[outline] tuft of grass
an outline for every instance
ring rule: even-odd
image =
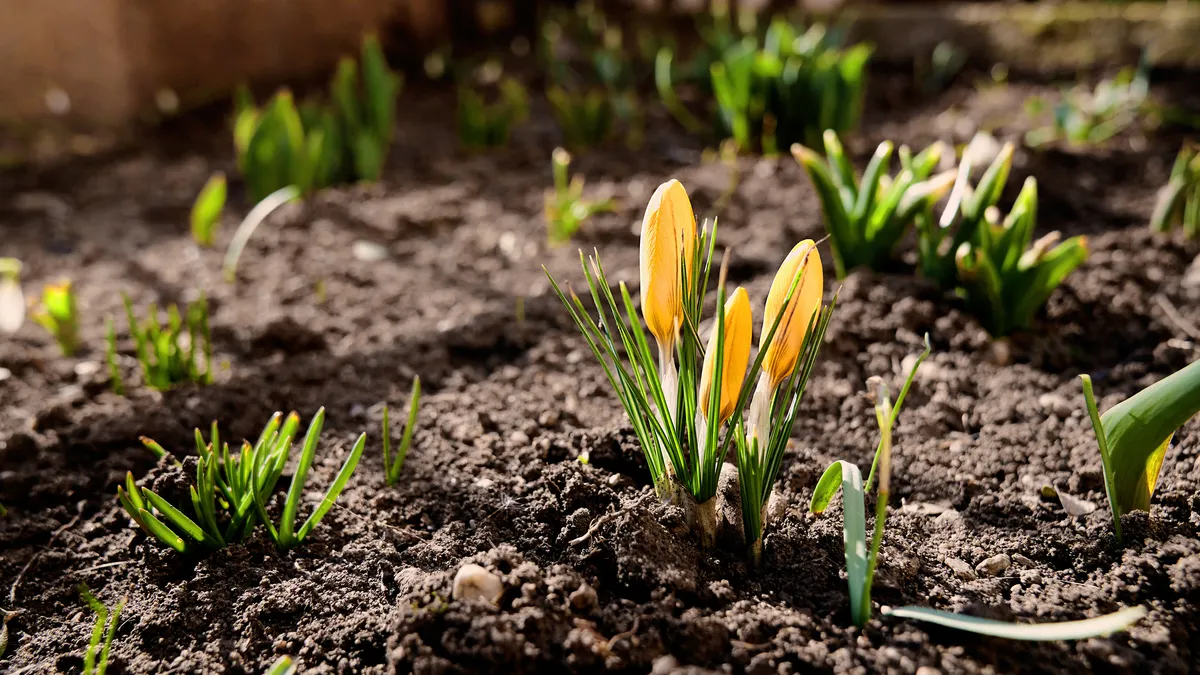
[[[72,284],[68,279],[61,282],[45,286],[39,304],[31,314],[31,319],[45,329],[55,340],[64,356],[72,356],[79,348],[78,325],[78,306]]]
[[[228,444],[221,445],[215,421],[208,443],[197,428],[195,438],[198,459],[195,484],[190,489],[192,517],[148,489],[138,487],[128,472],[124,486],[118,488],[118,500],[137,524],[155,539],[180,553],[189,555],[221,548],[245,538],[257,524],[262,524],[279,550],[287,550],[301,543],[320,522],[336,500],[355,469],[365,446],[366,434],[361,434],[321,502],[300,526],[296,528],[300,500],[324,422],[325,412],[322,407],[313,418],[304,439],[298,466],[292,478],[278,527],[267,514],[267,504],[289,460],[293,442],[299,429],[300,418],[294,411],[285,418],[279,413],[273,415],[254,444],[244,441],[238,453],[231,453]],[[159,458],[166,453],[161,446],[148,438],[142,441]]]
[[[865,69],[873,48],[861,43],[842,50],[839,36],[818,23],[804,29],[782,17],[773,20],[761,37],[756,30],[736,32],[729,25],[727,20],[715,23],[699,60],[707,63],[708,82],[715,99],[717,131],[722,138],[733,138],[742,149],[751,149],[757,142],[764,154],[771,155],[796,143],[818,145],[825,130],[842,132],[854,129],[860,119],[865,85]],[[689,129],[699,129],[698,120],[683,106],[674,91],[671,51],[659,51],[655,71],[656,88],[669,111]]]
[[[1066,277],[1086,259],[1088,254],[1086,236],[1074,236],[1062,242],[1059,232],[1052,232],[1033,243],[1037,206],[1036,179],[1028,177],[1009,214],[1001,221],[998,208],[991,207],[984,210],[983,219],[972,240],[964,242],[956,251],[955,260],[958,273],[959,295],[992,336],[1001,337],[1030,328],[1036,314]]]
[[[118,624],[120,615],[126,603],[126,599],[122,598],[111,611],[92,594],[86,584],[80,583],[78,590],[83,600],[97,616],[89,642],[84,654],[83,675],[106,675],[112,644]]]
[[[459,138],[463,147],[473,150],[481,150],[507,146],[513,127],[525,121],[529,113],[528,93],[523,85],[515,79],[502,76],[497,64],[486,64],[478,69],[479,77],[483,82],[481,89],[475,90],[463,77],[457,87],[457,115]]]
[[[1168,232],[1180,225],[1185,237],[1189,239],[1200,238],[1200,146],[1189,143],[1180,148],[1167,184],[1160,189],[1150,223],[1152,230],[1159,232]]]
[[[922,218],[932,220],[932,207],[951,187],[955,174],[951,170],[930,177],[944,151],[944,144],[936,143],[914,156],[905,145],[898,150],[902,170],[894,178],[887,173],[894,146],[888,140],[880,144],[860,178],[852,166],[835,132],[828,129],[823,135],[826,158],[804,145],[792,145],[791,152],[810,177],[822,205],[825,227],[831,238],[836,275],[841,278],[856,267],[883,270],[892,259],[895,249],[913,223]]]
[[[1156,126],[1163,111],[1150,97],[1149,86],[1150,64],[1145,53],[1137,68],[1125,68],[1113,78],[1102,80],[1091,89],[1081,86],[1063,90],[1060,100],[1050,111],[1050,124],[1034,129],[1026,134],[1025,141],[1028,146],[1033,147],[1064,141],[1071,146],[1083,147],[1101,145],[1135,124],[1143,124],[1149,127]],[[1048,108],[1047,100],[1036,96],[1026,100],[1026,112],[1031,116],[1042,116]]]
[[[400,443],[393,460],[391,445],[391,431],[388,405],[384,403],[382,426],[383,462],[385,468],[386,484],[392,486],[398,482],[412,439],[416,424],[421,394],[420,379],[418,375],[414,379],[410,395],[408,415]]]
[[[191,233],[197,244],[204,247],[210,247],[214,244],[216,233],[220,223],[220,216],[225,204],[227,193],[226,177],[223,172],[217,171],[207,181],[196,198],[190,216]]]
[[[124,292],[122,295],[131,336],[135,344],[135,353],[141,368],[145,384],[159,390],[166,390],[181,382],[212,384],[212,350],[207,301],[203,295],[195,302],[187,306],[182,315],[174,303],[168,307],[166,325],[161,323],[157,305],[152,303],[148,309],[146,319],[140,323],[135,315],[131,299]],[[124,387],[117,363],[116,336],[111,317],[108,323],[107,358],[112,376],[114,391],[122,394]]]
[[[244,177],[250,199],[256,204],[289,185],[304,194],[338,183],[359,180],[376,181],[380,178],[392,140],[396,98],[403,84],[403,78],[388,66],[377,38],[371,34],[363,40],[359,62],[347,56],[340,61],[330,84],[329,102],[309,102],[297,106],[290,91],[282,88],[262,109],[258,107],[247,89],[238,91],[234,122],[234,141],[238,167]]]
[[[613,200],[591,201],[583,199],[584,178],[578,174],[573,177],[569,177],[570,154],[562,148],[556,148],[552,154],[552,168],[555,188],[546,191],[544,212],[547,224],[549,244],[553,246],[564,244],[569,241],[587,219],[596,213],[611,212],[614,208]]]

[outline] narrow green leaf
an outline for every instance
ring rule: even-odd
[[[308,472],[315,456],[316,446],[322,430],[325,416],[325,408],[321,407],[312,420],[306,434],[298,465],[293,477],[286,499],[284,510],[280,523],[279,534],[281,544],[285,549],[293,543],[294,528],[300,502]]]
[[[1147,615],[1147,610],[1143,607],[1127,608],[1107,615],[1083,620],[1036,624],[1013,623],[963,615],[922,607],[909,606],[883,610],[884,615],[923,621],[976,634],[1021,641],[1045,641],[1076,640],[1107,636],[1126,629]]]
[[[191,519],[165,500],[149,489],[143,489],[142,493],[149,505],[161,512],[169,521],[181,529],[197,542],[205,544],[214,543],[207,537],[202,528]]]
[[[836,492],[839,478],[843,494],[843,526],[848,587],[852,618],[856,625],[863,625],[867,618],[863,614],[863,599],[867,581],[867,547],[865,517],[865,501],[861,473],[855,464],[840,460],[830,465],[821,478],[810,504],[810,512],[822,513]]]
[[[321,502],[299,530],[295,540],[297,542],[303,541],[320,522],[335,502],[354,471],[365,447],[366,433],[359,436],[348,457]]]
[[[226,200],[227,189],[225,176],[223,172],[218,171],[211,176],[200,192],[193,206],[190,217],[192,236],[199,245],[208,247],[213,245],[217,225]]]
[[[148,511],[144,509],[140,509],[136,519],[142,526],[163,543],[180,553],[185,553],[187,548],[184,540],[164,524]]]

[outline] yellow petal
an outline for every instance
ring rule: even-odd
[[[661,345],[673,345],[678,324],[682,324],[684,315],[683,290],[683,270],[689,269],[695,245],[696,229],[694,214],[686,191],[678,180],[672,179],[659,186],[651,198],[643,219],[640,248],[640,276],[643,314],[649,329]]]
[[[765,341],[772,324],[782,315],[773,338],[763,357],[763,371],[769,375],[772,389],[793,372],[802,349],[809,324],[813,317],[820,309],[823,296],[823,268],[819,253],[812,240],[804,240],[796,245],[782,264],[774,279],[765,304],[763,329],[761,339]],[[782,306],[794,281],[799,277],[787,307]],[[765,347],[760,342],[760,350]]]
[[[719,415],[716,421],[719,425],[733,414],[746,373],[752,339],[752,311],[748,295],[743,288],[738,287],[727,301],[724,310],[724,343],[722,352],[723,366],[721,377]],[[699,397],[701,411],[709,420],[708,408],[712,381],[716,358],[718,335],[718,323],[714,321],[704,360]]]

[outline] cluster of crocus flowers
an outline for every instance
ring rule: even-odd
[[[767,298],[757,357],[751,360],[754,325],[751,297],[743,287],[726,293],[725,267],[722,263],[716,284],[718,308],[706,341],[701,339],[700,326],[713,261],[715,222],[698,228],[687,192],[677,180],[669,180],[654,192],[643,219],[640,246],[641,318],[626,286],[618,283],[619,297],[607,280],[597,254],[580,258],[598,318],[593,318],[579,297],[550,281],[574,319],[621,400],[638,437],[658,493],[681,504],[705,546],[715,541],[717,482],[731,445],[737,448],[739,473],[752,472],[741,488],[764,496],[742,501],[748,542],[761,540],[761,510],[777,472],[799,398],[820,345],[831,308],[822,309],[823,273],[819,255],[811,239],[799,243],[783,263]],[[743,419],[748,403],[751,417]]]

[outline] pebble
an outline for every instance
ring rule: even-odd
[[[916,675],[942,675],[941,671],[936,668],[929,666],[921,666],[916,670]]]
[[[573,608],[579,611],[587,611],[596,605],[597,599],[597,593],[591,586],[586,583],[582,583],[579,587],[568,596],[568,600]]]
[[[11,377],[11,371],[6,368],[0,367],[0,382],[7,380]]]
[[[969,581],[977,579],[975,572],[967,562],[957,558],[950,557],[945,559],[945,564],[961,579]]]
[[[83,361],[75,365],[74,370],[75,373],[78,377],[85,378],[89,377],[99,372],[101,368],[101,363],[94,361]]]
[[[1038,404],[1044,412],[1051,414],[1061,419],[1067,419],[1075,412],[1076,408],[1065,396],[1055,393],[1047,393],[1041,395],[1038,400]]]
[[[497,575],[476,564],[466,564],[459,569],[454,579],[452,595],[455,600],[472,601],[482,600],[494,603],[499,599],[504,590],[503,583]]]
[[[1032,568],[1036,567],[1036,563],[1027,557],[1019,553],[1015,553],[1011,555],[1012,561],[1024,567]]]
[[[558,424],[560,416],[558,412],[552,409],[544,412],[539,416],[538,421],[539,425],[543,427],[552,427]]]
[[[1001,553],[990,557],[979,563],[975,568],[976,573],[981,576],[996,576],[1001,574],[1006,571],[1011,564],[1011,558],[1006,554]]]
[[[366,262],[378,262],[384,260],[388,257],[388,252],[386,248],[377,243],[365,240],[356,240],[352,246],[352,253],[355,259]]]
[[[529,443],[530,439],[528,435],[524,432],[519,430],[513,432],[509,437],[509,442],[511,446],[518,447],[525,446]]]
[[[672,655],[668,654],[657,658],[654,662],[652,668],[651,675],[670,675],[679,665],[678,660]]]

